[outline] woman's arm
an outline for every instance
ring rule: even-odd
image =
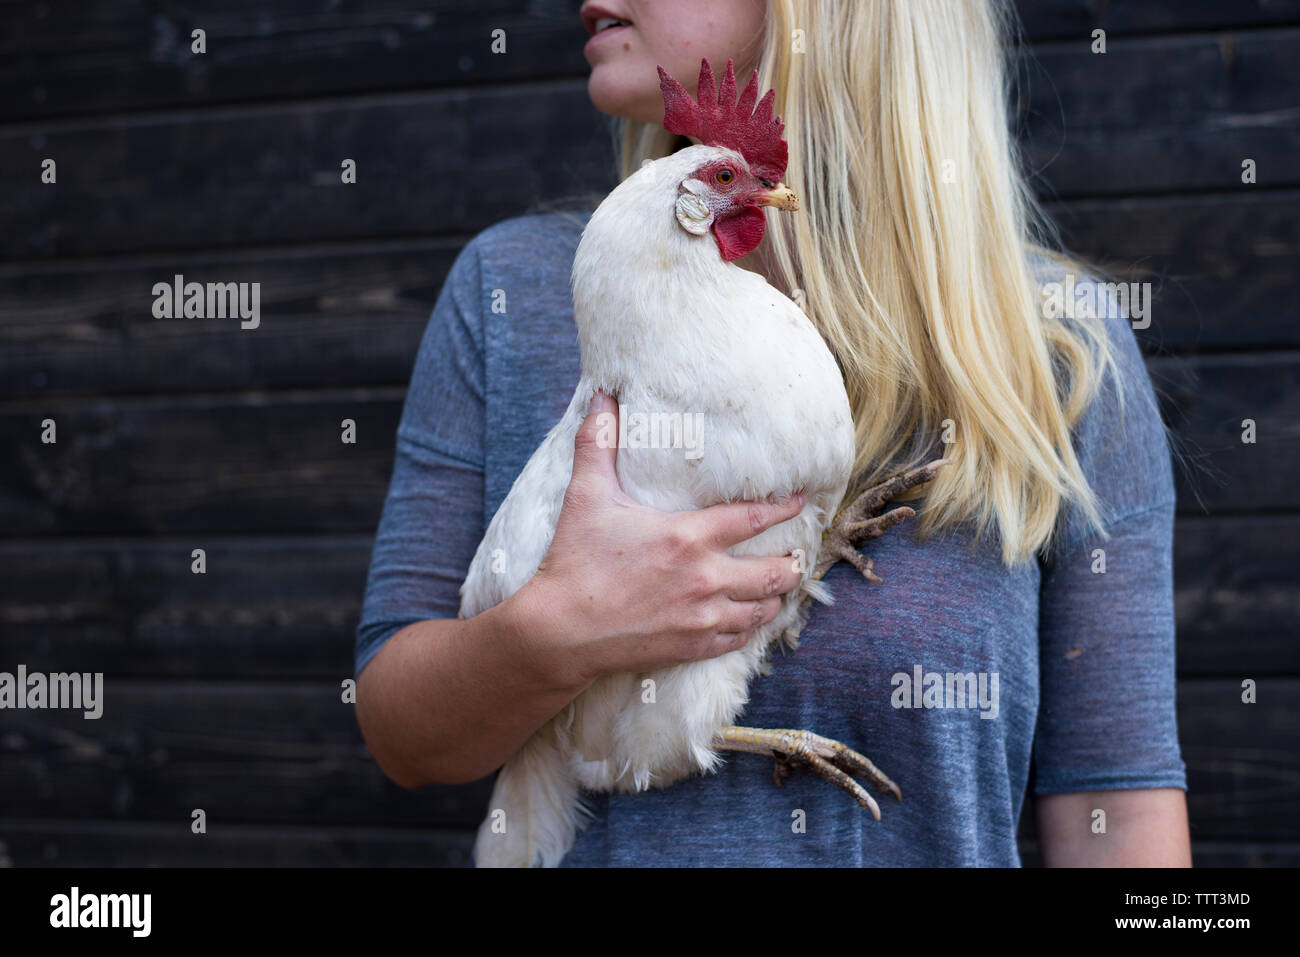
[[[1115,309],[1107,309],[1105,323],[1116,353],[1117,377],[1106,376],[1106,383],[1076,430],[1079,459],[1098,498],[1106,526],[1105,536],[1089,529],[1072,506],[1064,517],[1061,540],[1042,564],[1039,609],[1039,707],[1034,749],[1034,784],[1044,862],[1050,865],[1188,865],[1190,856],[1185,795],[1186,776],[1178,742],[1173,571],[1174,485],[1169,449],[1154,393],[1132,330]],[[1105,832],[1093,812],[1104,811]],[[1127,400],[1120,414],[1120,389]]]
[[[1036,799],[1038,831],[1043,863],[1049,867],[1191,867],[1191,854],[1185,794],[1180,788],[1148,789],[1084,792],[1041,796]]]
[[[518,593],[514,598],[471,619],[431,619],[405,627],[388,640],[358,678],[357,717],[367,745],[382,770],[398,785],[412,789],[432,782],[459,783],[483,777],[505,761],[536,730],[584,688],[577,678],[563,678],[546,655],[536,653],[534,640],[542,633],[542,618],[528,610],[528,600]]]
[[[404,787],[472,781],[491,773],[517,751],[529,736],[601,674],[643,671],[720,655],[745,645],[752,629],[773,620],[780,610],[781,598],[802,580],[791,558],[730,557],[728,548],[800,513],[805,499],[800,494],[783,503],[733,503],[690,512],[666,513],[643,507],[624,494],[616,478],[616,448],[599,448],[597,422],[601,413],[617,415],[617,406],[608,396],[598,395],[576,439],[573,473],[551,545],[535,577],[511,598],[469,620],[426,620],[409,625],[393,635],[360,673],[356,714],[371,753],[390,778]]]

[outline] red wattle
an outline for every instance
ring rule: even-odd
[[[719,220],[715,220],[712,228],[724,261],[729,262],[744,256],[755,249],[759,244],[764,234],[766,220],[763,212],[758,206],[742,206],[738,212]]]

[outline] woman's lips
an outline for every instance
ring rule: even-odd
[[[631,26],[630,24],[625,24],[619,26],[609,27],[595,34],[588,40],[584,46],[584,52],[593,48],[593,46],[602,42],[607,39],[610,35],[617,35]]]

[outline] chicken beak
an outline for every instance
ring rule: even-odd
[[[759,191],[753,194],[753,202],[760,206],[771,206],[782,210],[795,211],[799,208],[797,196],[792,190],[783,183],[779,183],[770,190]]]

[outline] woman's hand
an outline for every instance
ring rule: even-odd
[[[806,500],[800,493],[783,502],[740,502],[684,512],[663,512],[640,505],[623,492],[616,473],[616,449],[599,447],[597,421],[602,412],[617,415],[617,406],[609,396],[598,392],[576,439],[573,471],[552,543],[534,578],[509,600],[519,634],[531,641],[530,656],[550,661],[562,683],[583,686],[605,673],[638,672],[717,656],[744,646],[755,628],[776,618],[784,595],[800,585],[801,576],[792,557],[730,557],[727,549],[799,514]]]
[[[772,620],[779,610],[780,596],[796,587],[801,577],[792,558],[730,558],[728,548],[798,514],[803,506],[802,494],[783,504],[737,503],[676,514],[641,507],[622,492],[615,470],[616,450],[597,447],[597,415],[618,410],[608,397],[598,396],[576,439],[574,468],[552,544],[535,577],[509,599],[469,619],[430,619],[404,627],[389,639],[358,677],[357,716],[370,751],[390,778],[404,787],[477,780],[505,763],[534,733],[603,673],[643,671],[718,655],[740,647],[754,627]]]

